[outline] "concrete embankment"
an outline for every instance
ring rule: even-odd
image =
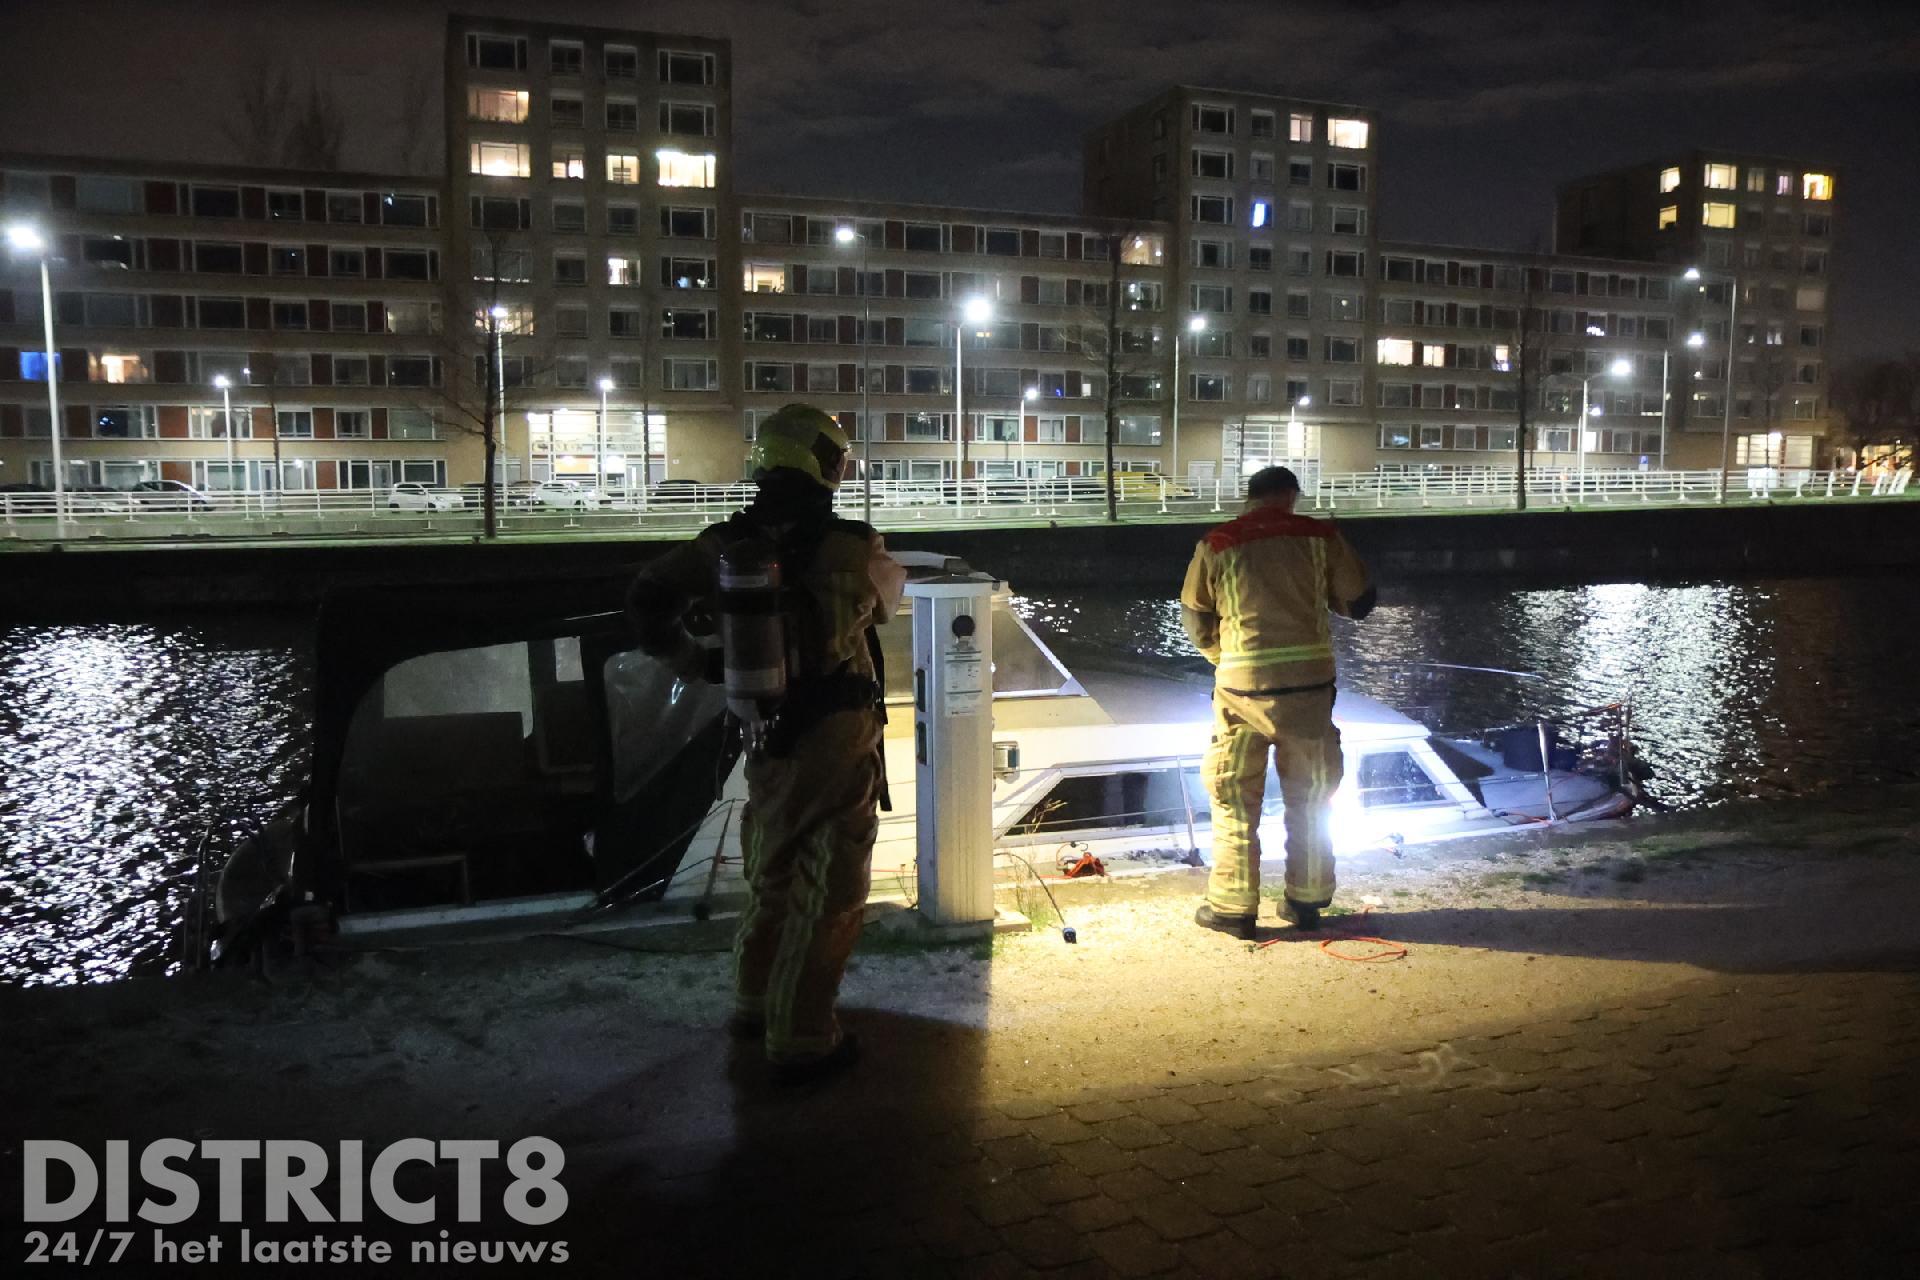
[[[1457,575],[1498,575],[1543,583],[1668,580],[1735,575],[1801,575],[1920,567],[1920,502],[1868,502],[1841,504],[1399,515],[1344,519],[1340,525],[1384,583]],[[477,590],[568,579],[618,581],[667,544],[661,541],[579,535],[492,543],[404,540],[242,544],[95,545],[11,550],[0,555],[0,617],[108,618],[172,609],[311,607],[332,587],[375,584],[472,583]],[[1211,521],[889,532],[890,546],[956,554],[1029,590],[1100,587],[1159,592],[1174,591],[1195,541]]]

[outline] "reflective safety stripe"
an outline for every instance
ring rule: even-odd
[[[1247,666],[1311,661],[1317,659],[1331,659],[1333,655],[1331,643],[1311,644],[1279,647],[1241,652],[1223,652],[1220,667]]]

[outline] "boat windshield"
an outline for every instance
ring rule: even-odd
[[[993,692],[996,697],[1039,697],[1078,694],[1081,690],[1063,664],[1007,605],[1003,598],[995,597],[992,609],[993,645]],[[886,671],[886,700],[890,703],[910,703],[912,698],[911,614],[905,608],[886,625],[878,629]]]

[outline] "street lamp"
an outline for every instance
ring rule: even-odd
[[[1026,466],[1025,445],[1025,425],[1024,420],[1028,409],[1034,406],[1039,396],[1039,389],[1035,386],[1030,386],[1024,389],[1021,403],[1017,408],[1016,433],[1019,444],[1020,477],[1024,485],[1029,479]]]
[[[1176,334],[1174,346],[1172,402],[1171,417],[1171,472],[1177,481],[1179,473],[1179,416],[1181,383],[1180,366],[1181,338]],[[1208,328],[1205,315],[1195,315],[1189,318],[1186,327],[1187,331],[1195,336],[1197,356],[1197,336]]]
[[[1587,433],[1592,419],[1602,415],[1602,406],[1590,403],[1590,382],[1594,375],[1588,374],[1582,377],[1582,405],[1577,444],[1578,468],[1580,493],[1583,501],[1585,496],[1586,476]],[[1631,376],[1634,367],[1631,362],[1622,357],[1613,361],[1606,371],[1609,376],[1618,377]]]
[[[54,334],[54,317],[48,266],[50,251],[47,241],[36,226],[25,223],[14,223],[6,228],[8,247],[16,253],[38,255],[42,295],[45,354],[44,373],[47,385],[56,532],[56,536],[64,537],[66,516],[64,461],[62,454],[62,429],[55,371],[56,353]]]
[[[213,385],[221,391],[223,399],[223,427],[227,445],[227,487],[231,492],[235,460],[234,427],[231,406],[231,380],[226,374],[217,374],[213,380]]]
[[[597,492],[604,484],[604,450],[608,395],[615,385],[614,378],[604,375],[598,381],[600,396],[600,407],[596,428],[595,473],[594,486]],[[643,457],[643,475],[650,466],[650,458]]]
[[[861,383],[861,445],[863,484],[863,521],[872,523],[872,486],[871,445],[873,426],[870,416],[870,368],[871,322],[868,261],[869,242],[867,236],[850,226],[841,226],[836,231],[836,241],[843,246],[858,242],[861,250],[858,288],[862,299],[862,315],[860,339],[862,354]]]
[[[1734,343],[1737,329],[1737,302],[1739,290],[1737,280],[1731,273],[1717,276],[1727,283],[1729,298],[1728,326],[1726,340],[1727,352],[1724,370],[1723,421],[1723,435],[1717,501],[1722,504],[1726,503],[1730,460],[1731,419],[1733,404]],[[1682,274],[1685,280],[1697,282],[1703,280],[1703,274],[1698,267],[1690,267]],[[1699,291],[1705,293],[1706,284],[1698,284]]]
[[[963,335],[967,327],[976,327],[990,323],[993,318],[992,302],[982,295],[967,298],[962,307],[962,324],[956,327],[954,393],[955,399],[956,471],[956,514],[960,511],[962,504],[964,469],[966,459],[963,384]]]

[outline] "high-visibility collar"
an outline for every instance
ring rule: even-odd
[[[1219,552],[1255,541],[1276,537],[1332,538],[1335,530],[1332,523],[1284,511],[1276,507],[1260,507],[1210,531],[1206,540],[1211,550]]]

